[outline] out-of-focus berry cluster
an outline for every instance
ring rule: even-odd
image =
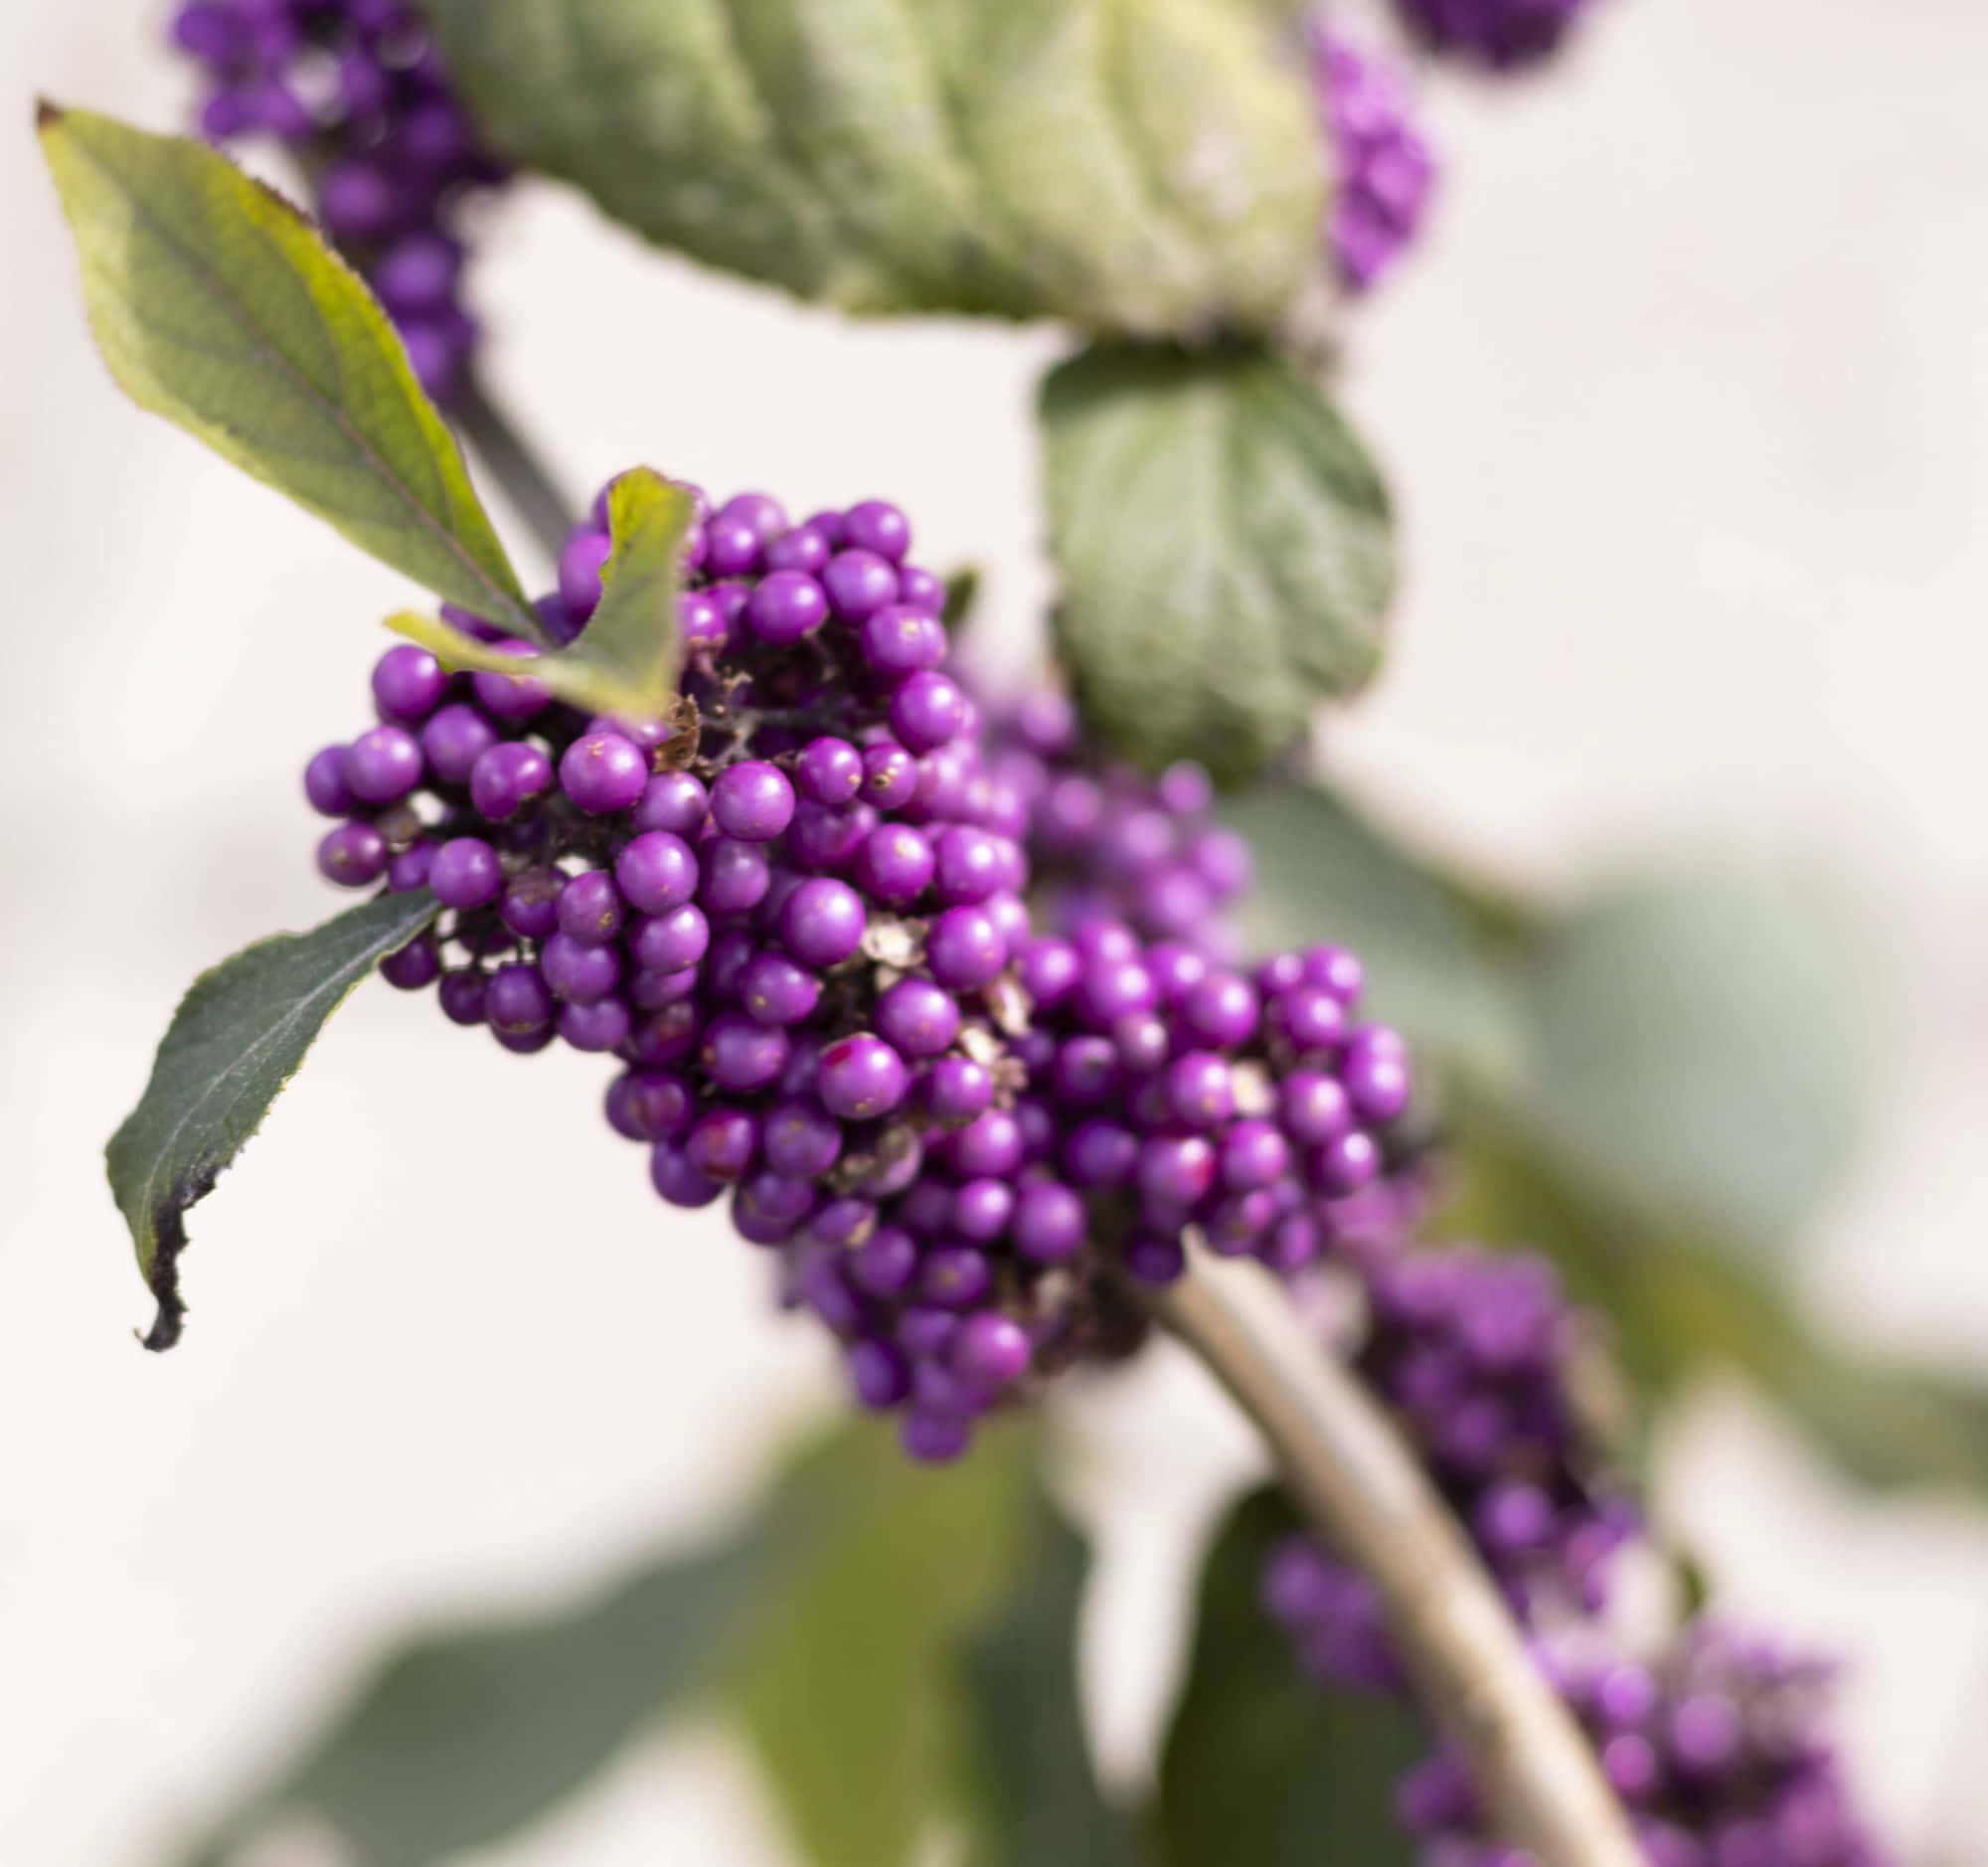
[[[1409,101],[1399,74],[1319,19],[1311,24],[1308,35],[1314,89],[1320,121],[1333,154],[1336,183],[1329,230],[1330,251],[1340,282],[1355,294],[1369,290],[1413,242],[1426,212],[1437,170],[1429,147],[1412,122]]]
[[[1538,64],[1559,50],[1590,0],[1396,0],[1396,7],[1409,32],[1431,51],[1495,71],[1509,72]]]
[[[199,113],[203,133],[220,143],[266,135],[289,147],[304,169],[319,216],[333,240],[367,278],[403,336],[416,374],[428,392],[444,403],[462,388],[478,328],[461,301],[460,204],[467,192],[503,181],[507,170],[480,145],[473,124],[451,90],[422,25],[404,0],[186,0],[173,21],[173,42],[202,66],[207,85]]]
[[[1713,1622],[1690,1625],[1653,1665],[1592,1658],[1553,1663],[1558,1684],[1597,1749],[1605,1776],[1628,1810],[1651,1867],[1883,1867],[1888,1858],[1857,1813],[1824,1726],[1831,1684],[1829,1667]],[[1485,1837],[1484,1812],[1468,1773],[1454,1757],[1443,1753],[1416,1768],[1400,1784],[1396,1803],[1405,1826],[1422,1838],[1429,1867],[1520,1867],[1526,1857]]]
[[[431,890],[444,918],[382,967],[397,986],[437,989],[444,1013],[523,1053],[563,1041],[624,1061],[606,1099],[612,1125],[649,1146],[656,1190],[679,1207],[728,1199],[737,1230],[779,1255],[784,1289],[841,1337],[859,1399],[904,1414],[909,1448],[934,1459],[963,1450],[974,1419],[1077,1355],[1105,1350],[1134,1325],[1099,1273],[1107,1258],[1152,1280],[1177,1275],[1191,1227],[1217,1250],[1294,1269],[1317,1258],[1388,1181],[1390,1130],[1409,1098],[1406,1055],[1394,1033],[1359,1020],[1360,965],[1332,946],[1234,972],[1190,940],[1151,941],[1091,907],[1038,937],[1024,904],[1031,798],[1003,762],[985,758],[979,708],[949,675],[940,582],[909,562],[910,530],[897,508],[874,501],[792,525],[769,497],[746,493],[702,516],[686,548],[681,718],[672,726],[586,719],[533,678],[523,643],[518,675],[451,676],[412,644],[389,649],[373,675],[379,725],[311,760],[305,785],[315,807],[340,819],[319,844],[320,869],[345,886]],[[598,507],[568,545],[541,619],[558,640],[584,627],[609,548]],[[1205,787],[1173,800],[1204,839]]]
[[[1038,909],[1049,930],[1066,933],[1099,919],[1123,921],[1142,940],[1185,941],[1214,959],[1233,958],[1236,942],[1224,915],[1248,886],[1252,866],[1246,842],[1213,820],[1214,787],[1204,767],[1192,762],[1177,763],[1155,778],[1105,755],[1084,739],[1076,709],[1065,693],[1045,688],[998,712],[990,722],[994,770],[1024,800],[1028,813],[1025,835]]]
[[[1605,1460],[1573,1399],[1572,1365],[1587,1345],[1585,1320],[1564,1304],[1552,1267],[1531,1256],[1493,1256],[1474,1249],[1403,1250],[1399,1233],[1377,1253],[1343,1254],[1340,1268],[1355,1272],[1363,1304],[1351,1362],[1393,1411],[1445,1500],[1463,1523],[1516,1611],[1538,1624],[1554,1613],[1584,1614],[1604,1606],[1607,1562],[1635,1527],[1633,1512],[1607,1476]],[[1364,1579],[1334,1560],[1315,1540],[1301,1535],[1279,1549],[1265,1578],[1265,1606],[1288,1630],[1307,1669],[1341,1683],[1381,1687],[1404,1682],[1387,1647],[1378,1599]]]
[[[1552,1269],[1530,1256],[1491,1256],[1471,1248],[1411,1249],[1400,1232],[1373,1251],[1340,1254],[1334,1271],[1354,1273],[1364,1308],[1352,1361],[1391,1410],[1533,1638],[1535,1654],[1593,1742],[1603,1773],[1627,1808],[1652,1867],[1881,1867],[1885,1859],[1855,1814],[1824,1727],[1829,1670],[1701,1622],[1686,1626],[1652,1664],[1623,1658],[1603,1617],[1611,1559],[1636,1532],[1636,1520],[1574,1399],[1577,1367],[1593,1326],[1563,1301]],[[1375,1588],[1309,1535],[1296,1535],[1275,1550],[1262,1577],[1264,1609],[1289,1634],[1298,1663],[1324,1683],[1363,1690],[1405,1689]],[[1464,1760],[1444,1749],[1402,1779],[1396,1804],[1430,1867],[1528,1867],[1530,1856],[1495,1839]],[[1305,1306],[1341,1318],[1322,1286],[1300,1279],[1293,1294]]]

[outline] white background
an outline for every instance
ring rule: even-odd
[[[137,1865],[302,1727],[370,1645],[424,1611],[552,1597],[647,1542],[693,1535],[747,1492],[762,1453],[832,1387],[820,1343],[766,1313],[757,1264],[714,1225],[669,1218],[594,1112],[598,1065],[568,1054],[521,1065],[383,989],[362,992],[194,1231],[189,1341],[162,1361],[130,1340],[147,1310],[99,1171],[99,1143],[136,1095],[172,1002],[194,971],[259,934],[325,914],[295,773],[308,751],[366,718],[365,672],[398,582],[115,395],[84,339],[71,260],[26,129],[32,88],[173,126],[185,84],[156,47],[163,8],[117,0],[12,0],[0,21],[5,331],[0,343],[0,539],[8,611],[0,695],[0,1858],[13,1867]],[[1852,893],[1871,963],[1876,1128],[1812,1240],[1815,1298],[1845,1329],[1980,1363],[1988,1341],[1988,10],[1968,0],[1601,0],[1589,40],[1560,79],[1499,95],[1446,85],[1434,111],[1451,167],[1429,253],[1378,301],[1355,337],[1349,393],[1401,489],[1413,574],[1383,691],[1330,739],[1340,768],[1397,815],[1553,888],[1676,848],[1791,858]],[[1043,596],[1027,397],[1057,336],[954,325],[857,329],[648,254],[558,191],[525,189],[501,213],[477,271],[502,383],[576,484],[644,458],[718,488],[764,483],[801,508],[883,492],[911,504],[929,562],[989,564],[996,611],[1019,632]],[[1685,1412],[1664,1458],[1667,1507],[1713,1556],[1734,1603],[1853,1656],[1847,1716],[1873,1800],[1919,1860],[1988,1861],[1988,1522],[1953,1505],[1876,1506],[1849,1494],[1738,1390],[1711,1390]],[[1179,1582],[1178,1535],[1247,1452],[1191,1370],[1163,1367],[1077,1408],[1104,1490],[1108,1562],[1086,1648],[1106,1757],[1135,1771],[1168,1661],[1154,1629]],[[708,1732],[640,1746],[591,1798],[481,1867],[783,1860],[744,1760]]]

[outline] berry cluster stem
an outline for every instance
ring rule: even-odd
[[[493,401],[478,376],[470,374],[451,402],[449,411],[468,445],[499,486],[548,559],[556,562],[570,535],[579,508],[570,501],[529,442],[498,404]]]
[[[1526,1650],[1520,1631],[1461,1531],[1380,1407],[1337,1360],[1321,1353],[1294,1313],[1256,1270],[1192,1252],[1184,1275],[1160,1288],[1125,1280],[1128,1292],[1203,1362],[1261,1432],[1281,1465],[1294,1500],[1338,1551],[1372,1579],[1386,1602],[1392,1635],[1427,1710],[1444,1724],[1491,1800],[1509,1840],[1529,1848],[1540,1867],[1643,1867],[1644,1857],[1580,1731]]]

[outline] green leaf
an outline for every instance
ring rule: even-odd
[[[610,215],[692,257],[861,312],[946,310],[1071,321],[1155,335],[1272,328],[1316,269],[1323,186],[1316,122],[1301,63],[1285,56],[1268,21],[1224,0],[426,0],[447,63],[488,130],[524,164],[578,183]]]
[[[1645,880],[1605,893],[1546,935],[1526,972],[1537,1034],[1536,1118],[1572,1163],[1658,1211],[1703,1223],[1737,1241],[1785,1242],[1811,1214],[1843,1167],[1859,1131],[1864,1078],[1857,975],[1822,904],[1758,876],[1735,873]]]
[[[1250,949],[1257,954],[1299,948],[1324,939],[1345,944],[1361,955],[1368,977],[1366,1005],[1408,1035],[1421,1054],[1464,1065],[1488,1080],[1509,1081],[1526,1070],[1532,1043],[1528,1011],[1506,953],[1510,938],[1499,922],[1517,922],[1523,911],[1474,899],[1462,884],[1376,827],[1338,794],[1322,786],[1281,784],[1233,793],[1221,805],[1225,823],[1247,838],[1255,856],[1255,879],[1241,911]]]
[[[1287,1637],[1272,1621],[1260,1602],[1264,1565],[1277,1545],[1297,1524],[1281,1494],[1266,1488],[1242,1501],[1217,1540],[1203,1572],[1186,1685],[1164,1745],[1156,1819],[1166,1867],[1411,1867],[1415,1851],[1393,1817],[1392,1792],[1398,1776],[1432,1748],[1418,1718],[1398,1698],[1327,1689],[1301,1672]]]
[[[377,1663],[290,1763],[181,1856],[183,1867],[214,1867],[240,1845],[288,1817],[310,1814],[331,1828],[356,1867],[419,1867],[499,1840],[558,1806],[652,1721],[709,1691],[730,1649],[862,1501],[850,1488],[877,1464],[882,1435],[871,1423],[844,1421],[789,1459],[750,1520],[707,1549],[643,1560],[605,1587],[548,1611],[416,1633]]]
[[[974,1637],[965,1654],[971,1867],[1136,1867],[1143,1857],[1131,1820],[1104,1797],[1092,1769],[1077,1691],[1077,1618],[1090,1567],[1086,1543],[1040,1490],[1032,1502],[1024,1562],[1005,1602]]]
[[[438,903],[425,893],[380,896],[303,934],[279,934],[250,946],[195,980],[172,1020],[141,1101],[107,1144],[106,1161],[111,1190],[133,1236],[139,1267],[159,1306],[145,1345],[155,1351],[170,1348],[180,1336],[185,1308],[178,1287],[178,1261],[187,1244],[185,1218],[259,1127],[267,1109],[299,1066],[328,1017],[381,958],[405,945],[439,914]]]
[[[1195,757],[1228,782],[1252,776],[1302,737],[1318,702],[1357,691],[1377,671],[1395,572],[1390,502],[1378,473],[1349,427],[1307,378],[1271,352],[1234,346],[1200,352],[1120,344],[1095,346],[1051,373],[1042,398],[1050,528],[1061,581],[1058,641],[1087,720],[1118,752],[1146,767]]]
[[[144,133],[108,118],[43,104],[37,117],[41,141],[76,241],[91,329],[116,381],[137,404],[172,421],[424,588],[529,639],[540,639],[535,617],[469,478],[459,448],[415,381],[399,338],[365,286],[300,211],[200,142]]]
[[[603,569],[600,599],[585,628],[571,644],[521,659],[440,619],[406,611],[390,617],[386,626],[429,649],[448,666],[515,675],[527,672],[576,707],[637,721],[660,719],[670,707],[679,657],[678,599],[683,542],[697,515],[689,492],[649,468],[637,468],[615,479],[608,496],[613,549]]]
[[[1619,1361],[1647,1413],[1695,1374],[1722,1368],[1744,1375],[1787,1411],[1851,1476],[1876,1487],[1942,1486],[1988,1494],[1988,1385],[1967,1375],[1917,1366],[1837,1340],[1803,1314],[1795,1297],[1760,1265],[1758,1249],[1685,1222],[1657,1220],[1598,1181],[1570,1170],[1525,1122],[1524,1114],[1479,1098],[1459,1107],[1450,1199],[1437,1221],[1442,1232],[1535,1245],[1557,1259],[1575,1297],[1607,1317]]]
[[[950,1656],[1008,1584],[1023,1556],[1033,1443],[1027,1432],[1011,1427],[982,1432],[968,1459],[937,1473],[911,1465],[889,1436],[872,1436],[845,1462],[846,1507],[775,1601],[767,1602],[728,1669],[724,1701],[740,1716],[808,1858],[819,1867],[901,1867],[947,1804],[960,1741],[960,1707]]]

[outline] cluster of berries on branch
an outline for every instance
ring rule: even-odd
[[[1213,820],[1214,786],[1205,768],[1193,762],[1178,762],[1155,777],[1104,754],[1084,737],[1075,704],[1063,690],[1045,686],[992,715],[989,727],[994,771],[1021,796],[1028,813],[1024,834],[1038,914],[1049,931],[1070,933],[1092,921],[1120,920],[1145,941],[1185,941],[1213,959],[1233,959],[1238,945],[1225,913],[1246,890],[1252,870],[1245,840]]]
[[[377,725],[309,762],[306,793],[335,823],[318,846],[323,874],[350,888],[429,889],[446,912],[435,928],[382,964],[396,986],[437,990],[444,1014],[521,1053],[563,1041],[624,1062],[606,1103],[615,1129],[647,1145],[657,1193],[683,1208],[727,1199],[738,1232],[778,1256],[784,1289],[837,1333],[861,1402],[902,1413],[912,1453],[938,1459],[964,1450],[974,1420],[1077,1356],[1106,1351],[1136,1327],[1106,1269],[1160,1280],[1178,1273],[1191,1227],[1217,1250],[1295,1270],[1318,1255],[1392,1168],[1391,1135],[1409,1099],[1406,1052],[1393,1032],[1359,1020],[1360,965],[1332,946],[1234,971],[1194,938],[1152,940],[1092,906],[1038,935],[1025,903],[1033,801],[1011,761],[988,756],[979,706],[950,672],[941,581],[909,561],[910,529],[898,508],[875,500],[792,524],[773,499],[748,492],[703,513],[685,548],[683,717],[667,725],[586,718],[533,678],[522,642],[519,674],[448,675],[424,649],[396,645],[374,670]],[[601,502],[568,545],[540,618],[558,640],[583,628],[609,549]],[[1180,772],[1170,774],[1190,860],[1229,848]]]
[[[1639,1523],[1575,1395],[1597,1322],[1564,1302],[1553,1270],[1539,1259],[1462,1248],[1414,1249],[1401,1231],[1296,1281],[1293,1298],[1320,1317],[1322,1334],[1345,1333],[1347,1273],[1355,1286],[1353,1363],[1392,1412],[1532,1638],[1534,1653],[1592,1741],[1603,1775],[1624,1804],[1652,1867],[1883,1867],[1886,1860],[1856,1812],[1826,1729],[1829,1669],[1705,1622],[1687,1623],[1653,1661],[1625,1657],[1605,1617],[1612,1558],[1635,1536]],[[1323,1683],[1352,1690],[1400,1692],[1407,1688],[1374,1587],[1311,1535],[1292,1535],[1270,1557],[1261,1580],[1264,1609],[1289,1636],[1297,1663]],[[1425,1867],[1528,1867],[1528,1855],[1496,1840],[1466,1762],[1445,1748],[1402,1778],[1395,1797],[1403,1825],[1419,1839]]]
[[[363,273],[402,334],[416,375],[429,394],[445,404],[461,393],[478,332],[461,296],[464,198],[504,180],[508,171],[480,142],[473,122],[451,89],[425,28],[406,0],[186,0],[173,19],[173,42],[201,66],[204,84],[199,119],[203,134],[220,143],[266,136],[286,146],[302,167],[318,215],[337,247]]]
[[[1885,1867],[1889,1859],[1857,1812],[1823,1720],[1831,1697],[1830,1667],[1716,1622],[1700,1621],[1687,1626],[1664,1653],[1648,1664],[1607,1657],[1548,1657],[1557,1684],[1596,1748],[1604,1774],[1628,1811],[1651,1867]],[[1446,1752],[1417,1767],[1400,1784],[1396,1807],[1406,1828],[1420,1837],[1429,1867],[1523,1867],[1524,1855],[1489,1838],[1484,1809],[1466,1769]]]

